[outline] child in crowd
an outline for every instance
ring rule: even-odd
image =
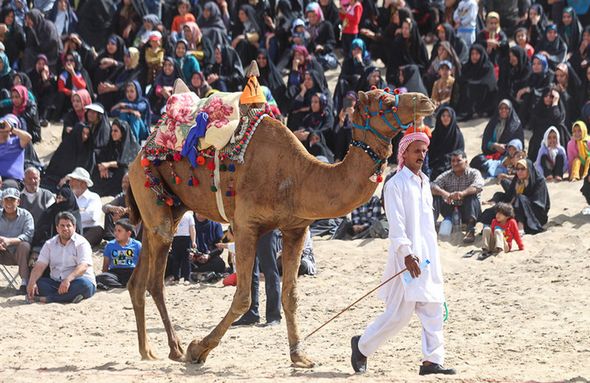
[[[550,182],[554,180],[559,183],[563,178],[563,175],[567,168],[567,157],[565,149],[560,144],[560,135],[557,129],[553,125],[545,132],[535,164],[539,172],[544,175],[547,181]]]
[[[150,33],[148,41],[148,46],[145,51],[145,58],[147,69],[147,73],[146,84],[152,84],[158,72],[162,69],[164,60],[164,56],[165,52],[161,45],[162,39],[162,34],[158,31],[154,31]]]
[[[519,250],[524,250],[524,245],[519,231],[517,222],[514,216],[514,209],[510,204],[501,202],[496,205],[496,216],[492,221],[491,226],[484,227],[483,232],[483,242],[481,259],[485,259],[491,255],[496,255],[503,251],[507,252],[511,251],[512,241],[516,241]]]
[[[457,36],[463,39],[467,45],[468,49],[475,42],[476,36],[476,27],[478,11],[478,5],[476,0],[461,0],[455,11],[454,10],[453,18],[457,32]]]
[[[589,171],[590,163],[590,137],[588,137],[587,128],[586,124],[582,121],[579,120],[574,123],[572,130],[572,139],[568,142],[567,149],[567,156],[569,163],[569,169],[570,181],[577,181],[587,176]]]
[[[293,21],[291,32],[291,37],[288,39],[295,45],[306,46],[309,42],[311,34],[307,31],[304,19],[298,18]]]
[[[171,34],[174,41],[178,38],[182,31],[182,25],[188,22],[196,22],[194,15],[190,13],[191,5],[189,0],[179,0],[177,3],[178,11],[179,15],[175,16],[172,23],[171,30]]]
[[[359,32],[359,26],[363,10],[362,4],[360,0],[343,0],[340,2],[342,7],[339,11],[339,17],[342,22],[342,35],[341,39],[343,51],[343,55],[345,58],[349,57],[352,45],[352,41],[356,38]]]
[[[432,89],[432,99],[437,108],[441,105],[448,104],[451,102],[453,87],[455,80],[451,73],[453,66],[451,62],[447,60],[443,60],[439,65],[437,69],[440,78],[437,80],[435,82]]]

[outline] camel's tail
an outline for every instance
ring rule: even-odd
[[[129,186],[126,193],[126,203],[129,210],[129,218],[130,222],[134,225],[136,225],[141,221],[141,217],[135,198],[134,198],[131,186]]]

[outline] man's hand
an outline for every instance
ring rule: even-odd
[[[68,279],[64,279],[60,284],[58,291],[58,294],[62,295],[68,292],[70,286],[70,282]]]
[[[363,225],[354,225],[353,224],[352,229],[355,234],[361,233],[365,228],[365,226]]]
[[[27,288],[27,295],[29,299],[30,300],[31,300],[35,297],[34,296],[39,294],[37,285],[38,284],[30,282],[28,283]]]
[[[418,259],[412,255],[409,255],[404,258],[405,265],[407,269],[412,277],[413,278],[417,278],[421,273],[421,271],[418,263]]]

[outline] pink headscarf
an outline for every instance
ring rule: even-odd
[[[79,111],[75,111],[79,120],[79,121],[84,122],[85,120],[85,109],[84,107],[92,103],[91,97],[89,93],[86,89],[79,89],[79,90],[72,92],[72,94],[71,98],[72,98],[77,95],[80,99],[82,104],[82,109]]]
[[[22,85],[17,85],[12,88],[12,90],[17,92],[19,95],[22,101],[20,106],[18,107],[13,105],[13,109],[12,113],[15,115],[19,116],[25,111],[28,104],[29,97],[27,88]]]
[[[430,144],[430,140],[426,134],[422,132],[415,132],[404,136],[400,141],[399,146],[397,157],[398,163],[398,172],[404,167],[404,160],[403,155],[411,144],[416,141],[422,141],[428,145]]]

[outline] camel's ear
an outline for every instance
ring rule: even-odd
[[[358,93],[359,103],[365,105],[367,105],[369,101],[368,102],[368,97],[366,93],[362,91],[359,91]]]
[[[191,91],[189,89],[187,86],[181,79],[176,79],[174,85],[174,89],[173,94],[187,93]]]

